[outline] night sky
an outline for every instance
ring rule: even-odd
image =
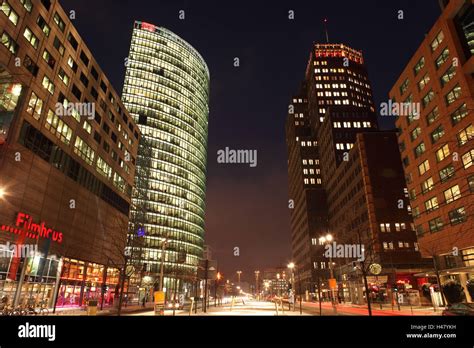
[[[291,258],[287,179],[287,160],[284,128],[289,102],[303,78],[312,42],[326,42],[321,19],[328,17],[330,42],[349,45],[364,52],[377,106],[388,97],[388,92],[428,31],[441,13],[437,0],[381,0],[281,1],[277,4],[267,1],[214,1],[108,0],[86,1],[62,0],[65,10],[75,9],[76,13],[75,25],[117,91],[121,94],[125,70],[123,62],[128,53],[134,20],[140,20],[168,28],[194,46],[206,60],[211,73],[211,86],[206,234],[207,243],[211,246],[225,276],[233,276],[238,269],[243,271],[243,279],[253,279],[253,271],[286,264]],[[217,151],[227,148],[258,150],[258,167],[252,169],[247,165],[223,165],[217,163]],[[380,122],[383,128],[393,128],[393,120],[386,118]],[[288,10],[295,10],[295,20],[288,20]],[[186,20],[179,20],[179,10],[185,10]],[[241,67],[234,68],[234,57],[240,58]],[[234,257],[234,247],[240,247],[240,257]],[[399,9],[404,11],[404,21],[397,18]]]

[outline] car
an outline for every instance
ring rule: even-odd
[[[474,316],[474,303],[455,303],[457,304],[448,305],[448,306],[442,313],[443,316]]]

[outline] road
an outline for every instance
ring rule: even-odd
[[[268,302],[261,302],[253,300],[244,300],[238,299],[234,305],[227,303],[222,306],[214,307],[212,303],[207,312],[203,313],[200,307],[196,315],[193,310],[192,316],[300,316],[299,304],[296,305],[296,310],[288,311],[288,304],[285,304],[283,313],[279,307],[278,314],[274,303]],[[322,316],[368,316],[368,312],[367,307],[361,306],[354,306],[350,304],[338,304],[335,312],[331,304],[326,302],[322,304]],[[404,307],[401,311],[385,307],[382,311],[376,304],[372,310],[372,316],[426,316],[441,315],[440,311],[436,312],[432,309],[420,308],[414,308],[412,313],[411,308]],[[302,316],[320,316],[319,303],[302,302]],[[134,316],[155,316],[154,311],[143,311],[145,312],[127,314]],[[176,311],[176,316],[190,316],[189,309]],[[166,311],[165,316],[173,316],[173,311]]]

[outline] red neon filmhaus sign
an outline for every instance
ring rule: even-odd
[[[63,240],[63,233],[52,229],[47,226],[46,222],[35,223],[30,215],[20,212],[16,218],[15,226],[1,225],[1,231],[9,232],[13,234],[18,235],[24,234],[27,238],[36,239],[48,239],[59,244],[61,244]]]

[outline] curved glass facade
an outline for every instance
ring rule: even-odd
[[[181,293],[190,291],[185,287],[195,279],[199,260],[203,255],[207,151],[209,106],[209,71],[204,60],[194,48],[169,30],[137,21],[134,26],[130,51],[128,60],[122,100],[141,130],[143,140],[137,160],[137,174],[133,200],[131,232],[134,236],[141,227],[145,228],[144,244],[140,247],[144,272],[155,278],[155,287],[159,280],[163,241],[168,240],[164,254],[164,287],[168,289],[178,288]]]

